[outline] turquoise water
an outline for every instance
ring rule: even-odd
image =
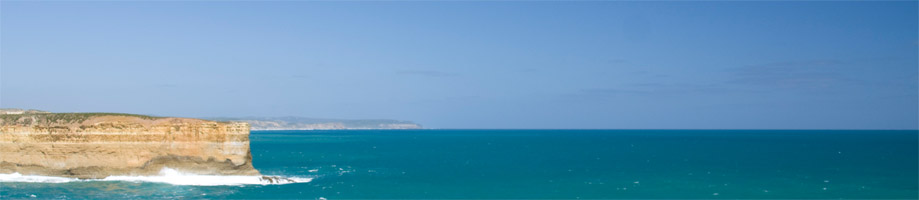
[[[503,199],[538,198],[595,199],[618,198],[769,198],[773,199],[842,198],[884,198],[919,199],[919,131],[866,131],[678,130],[365,130],[359,131],[252,131],[251,146],[255,167],[265,174],[315,178],[312,182],[281,185],[207,186],[179,186],[157,183],[129,182],[0,183],[0,198],[29,198],[31,194],[39,198],[250,198],[350,199],[383,198],[392,199],[415,198],[498,198]]]

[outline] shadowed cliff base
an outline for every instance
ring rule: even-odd
[[[0,173],[17,173],[31,175],[39,175],[56,176],[86,179],[99,179],[114,175],[147,176],[158,175],[163,168],[178,169],[185,173],[204,175],[261,175],[250,164],[236,165],[229,160],[221,161],[217,161],[212,159],[204,160],[198,157],[169,155],[157,157],[149,161],[140,167],[132,168],[120,168],[96,166],[67,168],[68,169],[54,168],[33,164],[25,165],[4,161],[0,162]]]

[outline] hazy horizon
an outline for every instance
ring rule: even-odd
[[[448,129],[918,129],[919,118],[919,2],[429,2],[48,2],[2,1],[0,11],[0,107],[44,110],[54,112],[111,112],[183,117],[277,117],[291,116],[338,119],[388,119],[412,121],[429,128]]]

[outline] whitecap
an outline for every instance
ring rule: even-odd
[[[226,185],[271,185],[280,184],[301,183],[310,182],[313,178],[287,177],[255,176],[243,176],[231,175],[227,176],[219,175],[202,175],[180,172],[170,168],[163,168],[160,172],[158,176],[110,176],[100,180],[105,181],[121,181],[144,182],[150,182],[165,183],[175,185],[217,186]]]

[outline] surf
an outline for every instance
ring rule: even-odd
[[[176,185],[201,186],[227,186],[250,185],[278,185],[310,182],[314,178],[304,177],[294,177],[272,176],[247,176],[225,175],[202,175],[190,173],[186,173],[170,168],[162,168],[158,175],[152,176],[111,176],[101,179],[81,179],[62,177],[31,175],[23,175],[19,173],[5,174],[0,174],[0,182],[20,182],[43,183],[64,183],[75,182],[108,181],[141,182],[162,183]]]

